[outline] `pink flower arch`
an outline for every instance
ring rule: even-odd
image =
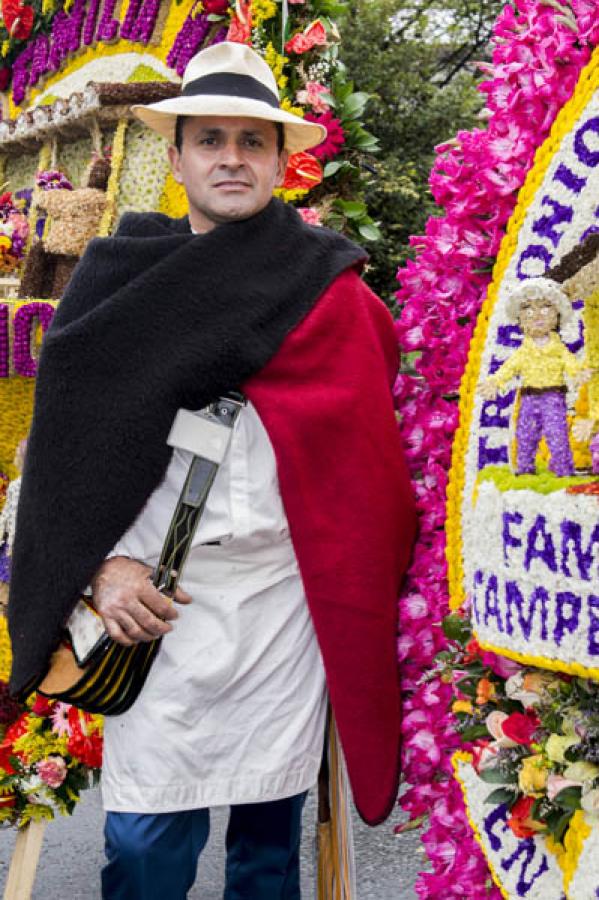
[[[399,802],[412,821],[425,816],[429,822],[421,838],[433,871],[420,874],[415,890],[419,898],[501,898],[466,818],[460,788],[452,778],[450,756],[459,743],[450,713],[451,687],[438,680],[423,680],[422,676],[432,668],[435,655],[446,645],[439,621],[448,613],[444,527],[447,478],[453,437],[458,424],[457,396],[476,318],[486,294],[492,267],[524,179],[561,106],[571,97],[581,71],[599,40],[599,0],[517,1],[503,10],[494,27],[492,63],[482,67],[486,79],[478,87],[486,96],[486,127],[463,132],[439,147],[430,178],[431,191],[443,214],[428,221],[424,235],[410,239],[418,255],[398,273],[402,312],[395,328],[402,352],[419,352],[415,376],[400,375],[395,390],[402,413],[402,427],[421,516],[419,541],[400,607],[399,658],[402,664],[405,704],[403,760],[405,781],[409,786]]]

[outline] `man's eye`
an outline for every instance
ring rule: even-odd
[[[246,137],[246,142],[249,146],[254,147],[260,147],[262,146],[262,142],[259,138],[249,137],[247,139]]]

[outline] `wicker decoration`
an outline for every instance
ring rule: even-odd
[[[55,190],[45,193],[40,200],[40,207],[46,210],[51,217],[51,222],[48,233],[43,242],[45,250],[50,253],[79,257],[81,256],[88,241],[95,236],[107,201],[105,191],[85,187],[73,191],[63,190]]]

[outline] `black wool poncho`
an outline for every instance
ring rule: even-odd
[[[43,674],[77,598],[105,557],[128,528],[164,475],[172,451],[165,441],[178,408],[200,409],[226,391],[240,387],[276,354],[287,334],[308,314],[324,290],[347,268],[365,262],[365,252],[338,233],[305,225],[295,210],[275,199],[263,210],[248,220],[220,225],[204,235],[192,235],[187,218],[174,220],[160,214],[126,214],[115,237],[93,240],[76,269],[43,343],[36,388],[35,409],[23,476],[12,565],[8,619],[13,652],[11,691],[23,696]]]

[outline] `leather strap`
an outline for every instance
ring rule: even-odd
[[[201,456],[194,456],[176,506],[163,546],[160,559],[152,578],[154,586],[163,593],[170,596],[174,595],[189,551],[196,528],[203,513],[210,490],[220,464]],[[227,445],[230,441],[235,423],[247,401],[240,393],[232,392],[225,395],[198,414],[221,427],[229,429]]]

